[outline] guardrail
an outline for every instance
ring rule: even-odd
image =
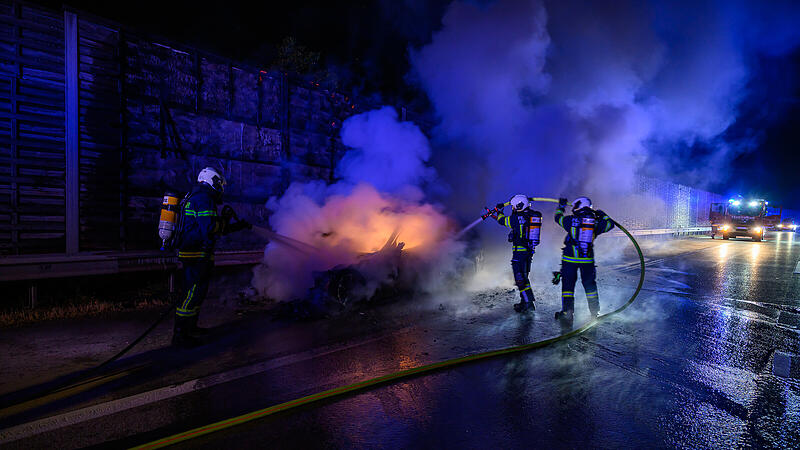
[[[65,278],[98,275],[110,275],[133,272],[160,271],[167,273],[170,292],[174,290],[175,280],[175,272],[181,267],[178,258],[172,254],[155,250],[132,252],[104,252],[86,253],[68,256],[63,254],[52,254],[0,257],[0,282],[13,282],[26,281],[30,282],[28,297],[30,306],[35,307],[38,297],[36,280]],[[263,250],[250,250],[248,251],[218,251],[215,255],[215,266],[255,265],[263,260]],[[710,233],[712,227],[694,227],[630,230],[632,235],[641,236],[671,235],[675,236],[705,233]],[[626,236],[620,231],[616,230],[609,233],[610,236]]]
[[[0,257],[0,282],[35,280],[94,275],[109,275],[132,272],[161,270],[166,271],[173,271],[180,268],[180,263],[174,255],[156,250],[152,251],[126,252],[106,252],[88,253],[69,256],[62,254],[52,254]],[[220,266],[228,266],[258,264],[263,258],[263,250],[251,250],[249,251],[218,251],[215,256],[215,265]],[[635,236],[670,235],[677,236],[711,232],[711,226],[707,227],[692,227],[653,229],[629,230]],[[608,235],[623,237],[622,231],[614,230]]]
[[[660,235],[671,235],[676,236],[709,233],[711,232],[711,226],[705,226],[703,227],[685,227],[673,228],[651,229],[629,230],[632,235],[637,236]],[[609,233],[609,235],[623,237],[626,236],[620,231],[615,230]]]
[[[157,251],[88,253],[68,256],[63,254],[51,254],[5,257],[0,260],[0,282],[28,281],[28,304],[31,309],[36,307],[38,295],[37,280],[97,275],[113,275],[122,273],[152,271],[161,271],[166,273],[170,293],[175,291],[175,274],[181,265],[176,255]],[[255,265],[263,260],[263,250],[255,251],[220,251],[215,253],[215,266]]]
[[[91,253],[68,256],[61,254],[53,254],[3,257],[0,261],[0,282],[34,280],[94,275],[108,275],[131,272],[160,270],[173,271],[179,268],[180,264],[175,255],[157,251]],[[227,266],[258,264],[263,258],[263,250],[255,251],[220,251],[215,253],[215,266]]]

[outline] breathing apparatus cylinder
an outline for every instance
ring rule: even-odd
[[[528,238],[531,242],[534,247],[540,243],[540,235],[541,231],[542,219],[541,215],[532,215],[530,218],[528,230]]]
[[[169,192],[164,194],[162,202],[162,206],[158,228],[158,232],[159,236],[162,240],[162,251],[166,248],[168,243],[172,238],[174,236],[178,220],[179,206],[179,197],[175,194]]]
[[[578,245],[580,250],[581,256],[587,256],[589,249],[589,247],[592,243],[595,236],[594,232],[595,228],[596,218],[589,215],[583,215],[580,219],[580,227],[578,233]]]

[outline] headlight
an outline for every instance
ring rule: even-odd
[[[783,224],[778,224],[777,227],[779,228],[783,228]]]
[[[758,234],[762,232],[762,228],[760,227],[756,227],[752,229],[754,230],[753,231]]]
[[[794,230],[798,229],[797,228],[797,225],[791,225],[791,229]]]
[[[722,225],[721,229],[724,231],[725,231],[729,230],[730,226],[731,225],[724,224],[726,225]]]

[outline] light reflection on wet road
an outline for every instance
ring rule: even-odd
[[[532,446],[601,447],[678,447],[790,446],[800,438],[800,382],[773,376],[771,360],[775,350],[797,353],[798,331],[775,323],[780,312],[800,312],[800,282],[792,272],[800,254],[800,240],[794,233],[775,233],[770,241],[759,243],[742,240],[702,242],[706,249],[687,256],[666,257],[653,265],[647,283],[647,293],[630,312],[569,343],[527,355],[477,364],[379,389],[341,401],[243,426],[191,444],[207,446],[267,444],[282,447],[367,447],[528,448]],[[365,349],[324,364],[328,370],[350,370],[349,358],[378,360],[423,352],[427,355],[413,364],[457,356],[466,350],[477,351],[471,344],[477,334],[494,345],[510,345],[539,338],[553,331],[542,311],[528,320],[494,308],[468,326],[438,332],[438,344],[426,336],[407,335],[392,342],[387,349]],[[678,285],[685,295],[658,292],[662,287],[673,293]]]
[[[772,358],[776,351],[798,354],[798,329],[777,324],[781,314],[800,313],[800,275],[791,274],[800,256],[800,234],[773,233],[768,241],[689,239],[675,241],[669,246],[682,250],[650,261],[644,294],[629,310],[578,338],[537,352],[479,363],[379,388],[365,393],[257,421],[187,442],[190,447],[363,448],[400,448],[663,447],[787,447],[800,443],[800,382],[772,375]],[[535,314],[521,317],[510,311],[514,295],[505,291],[479,295],[460,308],[449,306],[441,314],[423,315],[410,328],[367,343],[211,388],[85,427],[86,432],[126,420],[140,420],[148,414],[166,416],[173,424],[116,444],[136,444],[326,389],[405,368],[485,350],[531,342],[560,332],[551,315],[558,308],[557,288],[548,287]],[[627,298],[638,275],[636,268],[613,271],[600,267],[601,302]],[[575,306],[585,311],[585,301],[580,294]]]

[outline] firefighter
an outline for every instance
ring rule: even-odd
[[[579,271],[587,300],[590,316],[595,319],[599,313],[599,301],[596,280],[596,268],[594,258],[593,240],[599,235],[612,229],[614,225],[610,218],[601,210],[593,210],[591,200],[586,197],[580,197],[573,202],[573,215],[564,216],[567,202],[566,198],[560,198],[558,208],[555,214],[555,222],[566,230],[567,234],[564,244],[561,267],[562,291],[562,310],[555,313],[555,318],[571,321],[574,311],[574,291]]]
[[[511,262],[515,283],[518,288],[521,299],[520,303],[514,305],[515,311],[522,312],[535,309],[535,300],[529,279],[532,259],[535,248],[539,243],[542,216],[540,212],[532,209],[529,198],[525,195],[517,194],[509,202],[512,208],[511,216],[507,216],[502,212],[506,204],[500,203],[496,205],[497,214],[493,217],[502,225],[510,229],[508,240],[512,243],[513,249]]]
[[[222,199],[226,182],[223,176],[215,169],[208,167],[199,172],[197,183],[181,204],[181,218],[176,245],[178,256],[184,268],[183,296],[176,310],[175,323],[172,344],[183,347],[193,347],[201,344],[200,336],[207,331],[198,327],[199,309],[206,296],[214,263],[214,247],[219,236],[243,229],[253,227],[248,221],[239,220],[230,206],[225,205],[220,216],[217,211],[218,205],[222,203]]]

